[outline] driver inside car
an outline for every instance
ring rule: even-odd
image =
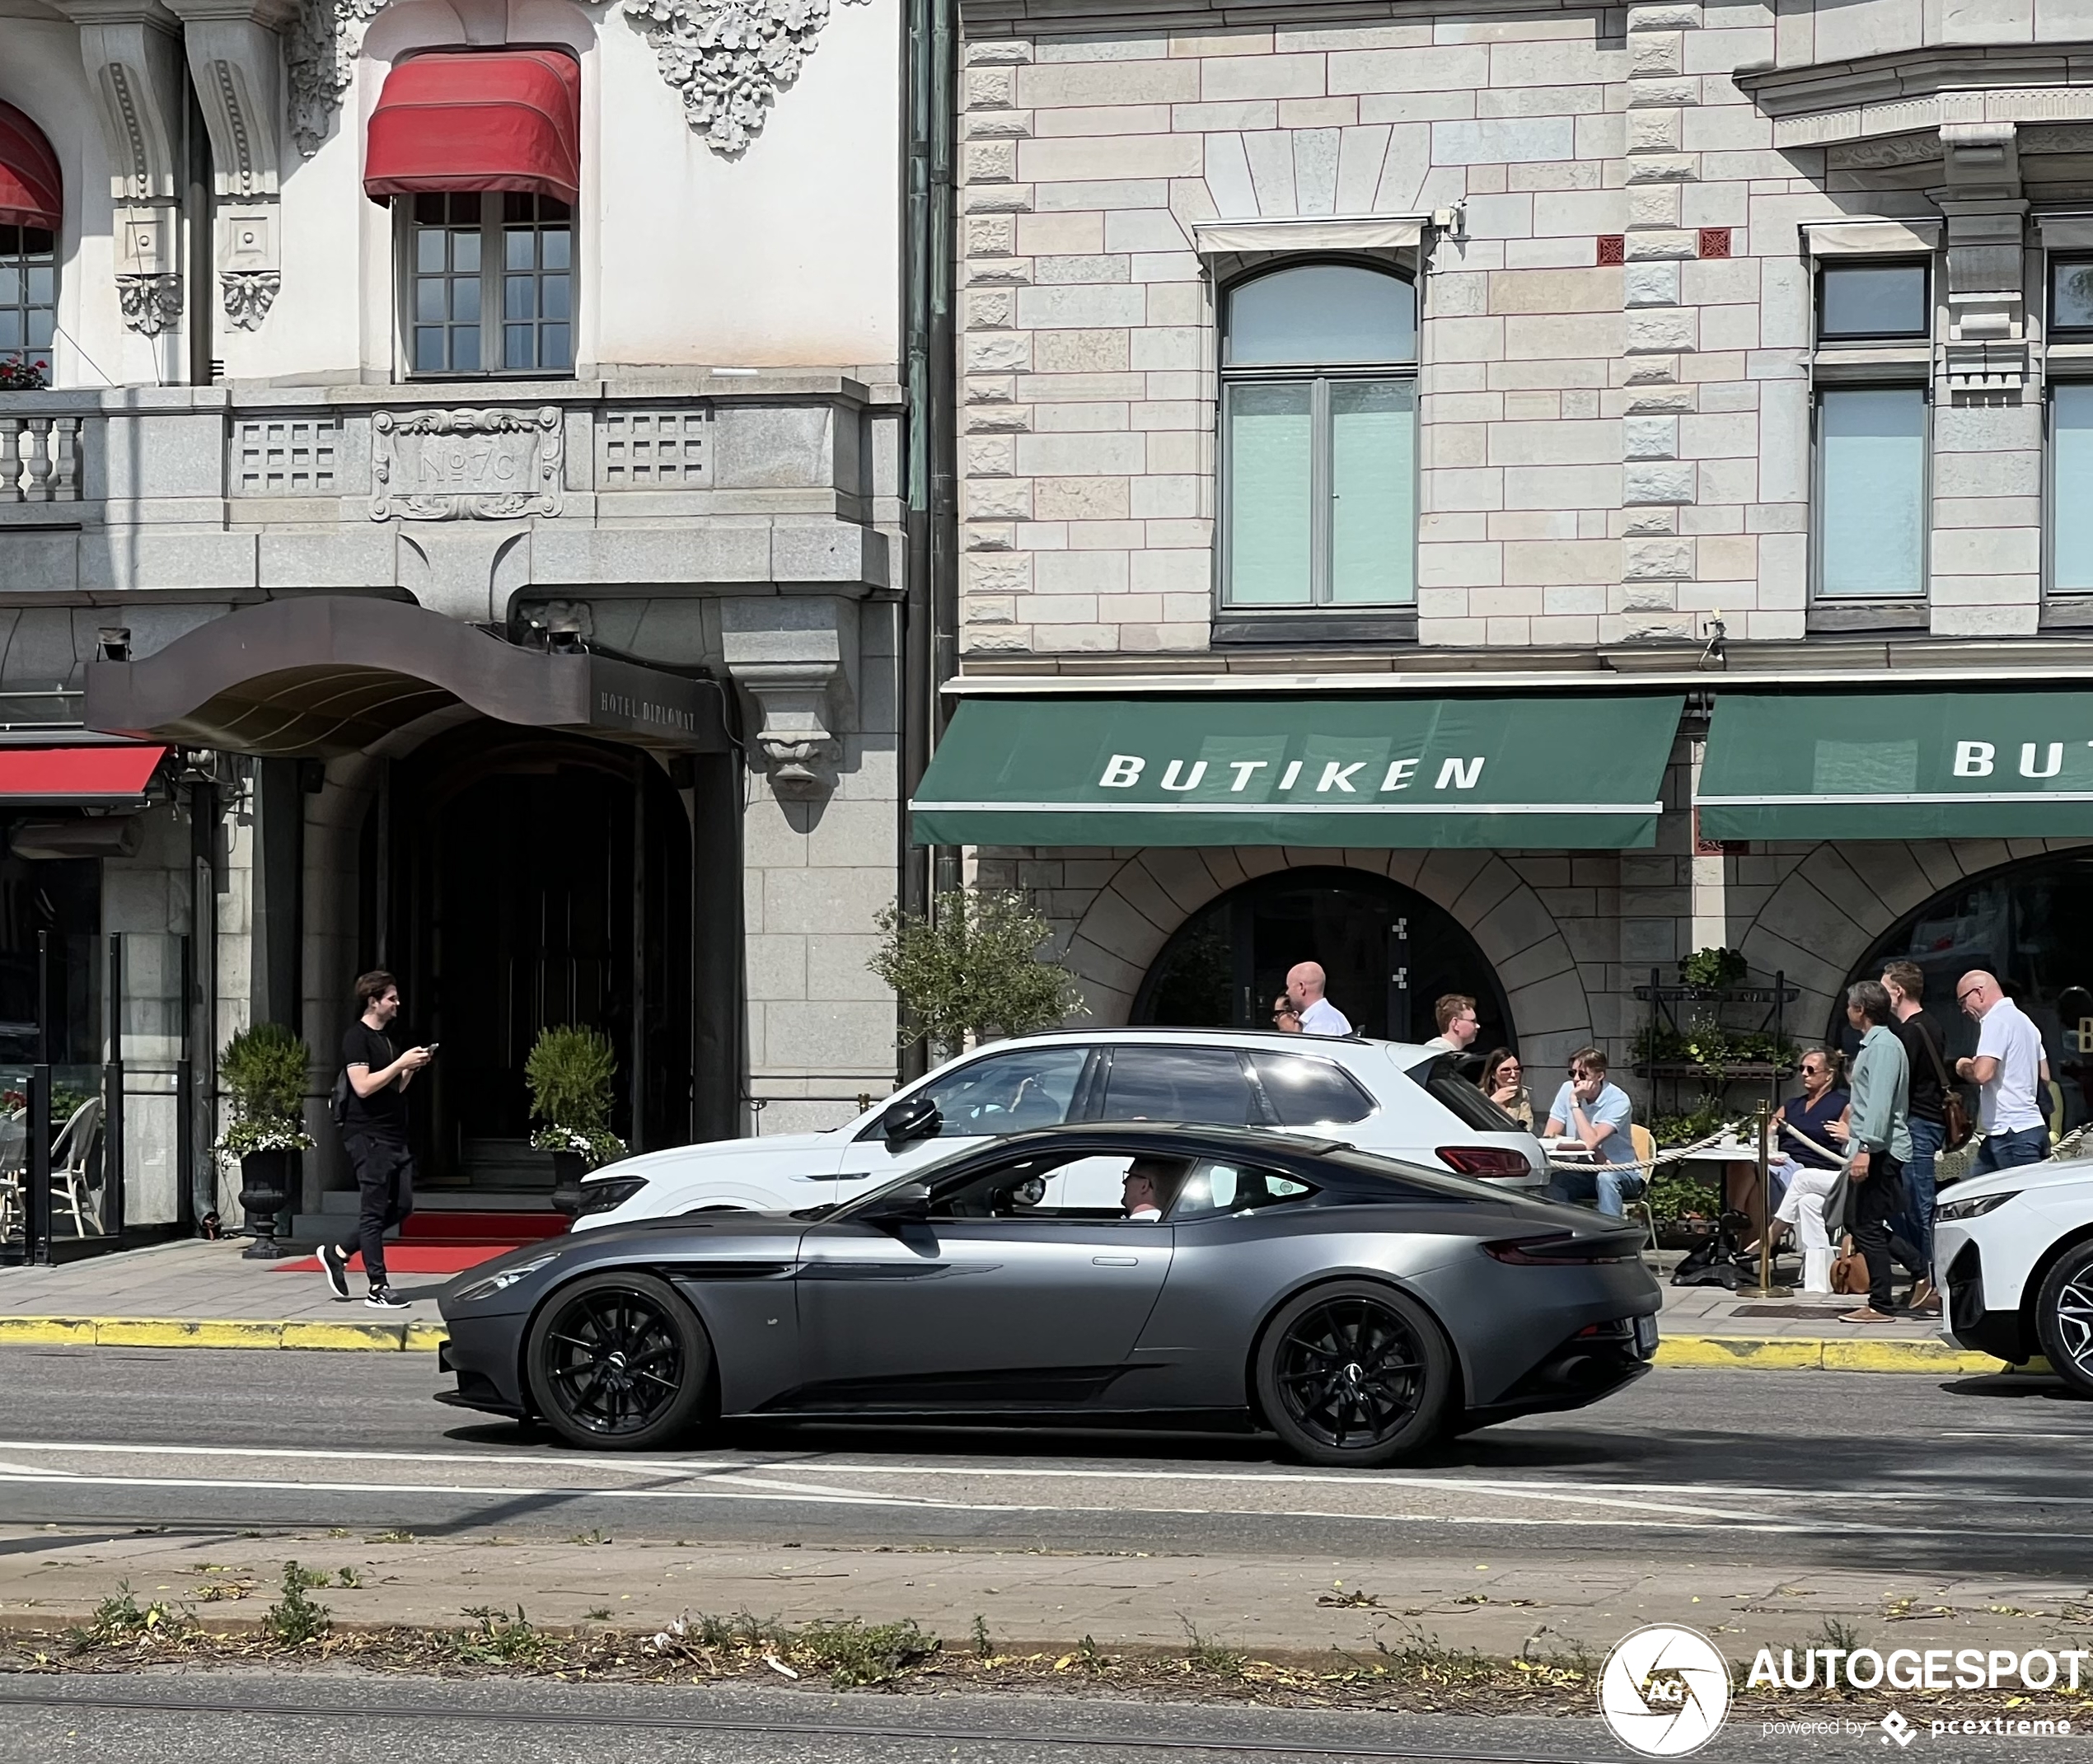
[[[1159,1222],[1174,1198],[1186,1173],[1183,1164],[1172,1160],[1144,1158],[1133,1160],[1129,1165],[1123,1181],[1121,1203],[1127,1220],[1136,1222]]]

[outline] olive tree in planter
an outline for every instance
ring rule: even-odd
[[[1076,984],[1062,967],[1041,957],[1051,928],[1023,895],[1014,891],[964,890],[940,897],[933,919],[887,909],[875,920],[883,941],[867,965],[895,991],[907,1014],[901,1036],[903,1045],[926,1039],[939,1058],[950,1058],[971,1041],[1030,1034],[1087,1012]]]
[[[219,1077],[232,1102],[233,1117],[216,1149],[222,1156],[239,1162],[242,1181],[240,1199],[255,1240],[244,1253],[246,1259],[277,1259],[291,1253],[276,1242],[277,1218],[289,1205],[289,1167],[292,1153],[312,1149],[315,1143],[303,1125],[303,1108],[311,1058],[304,1041],[281,1025],[263,1024],[235,1034],[219,1055]]]
[[[599,1032],[574,1024],[543,1027],[527,1058],[525,1069],[533,1117],[542,1124],[531,1135],[531,1145],[552,1153],[556,1177],[551,1204],[570,1219],[579,1210],[581,1179],[585,1172],[625,1156],[626,1144],[608,1129],[617,1063],[610,1041]]]

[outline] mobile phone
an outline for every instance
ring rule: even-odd
[[[425,1053],[433,1055],[436,1053],[440,1046],[440,1041],[433,1041],[425,1045],[424,1050]]]

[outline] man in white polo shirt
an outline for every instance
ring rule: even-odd
[[[2039,1102],[2044,1057],[2039,1032],[2028,1017],[2004,994],[1996,977],[1986,971],[1972,971],[1958,982],[1957,997],[1962,1008],[1979,1023],[1978,1053],[1956,1060],[1957,1075],[1980,1086],[1979,1126],[1983,1139],[1971,1173],[1981,1174],[2041,1162],[2049,1153],[2049,1130]]]

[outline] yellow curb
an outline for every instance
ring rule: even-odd
[[[1993,1356],[1969,1352],[1940,1341],[1889,1341],[1866,1338],[1851,1340],[1828,1340],[1822,1343],[1825,1370],[1983,1374],[2007,1370],[2006,1363]]]
[[[1746,1367],[1759,1369],[1819,1369],[1822,1364],[1821,1343],[1814,1339],[1677,1336],[1662,1336],[1654,1359],[1656,1365],[1703,1368]]]
[[[283,1324],[279,1345],[285,1349],[338,1350],[400,1350],[405,1327],[398,1325],[291,1322]]]
[[[447,1328],[442,1323],[417,1322],[406,1323],[401,1345],[405,1351],[435,1351],[447,1341]]]
[[[23,1317],[0,1317],[0,1344],[36,1345],[40,1344],[96,1345],[97,1327],[92,1319]]]
[[[274,1348],[282,1345],[283,1322],[175,1319],[110,1318],[96,1320],[96,1345],[148,1347]]]

